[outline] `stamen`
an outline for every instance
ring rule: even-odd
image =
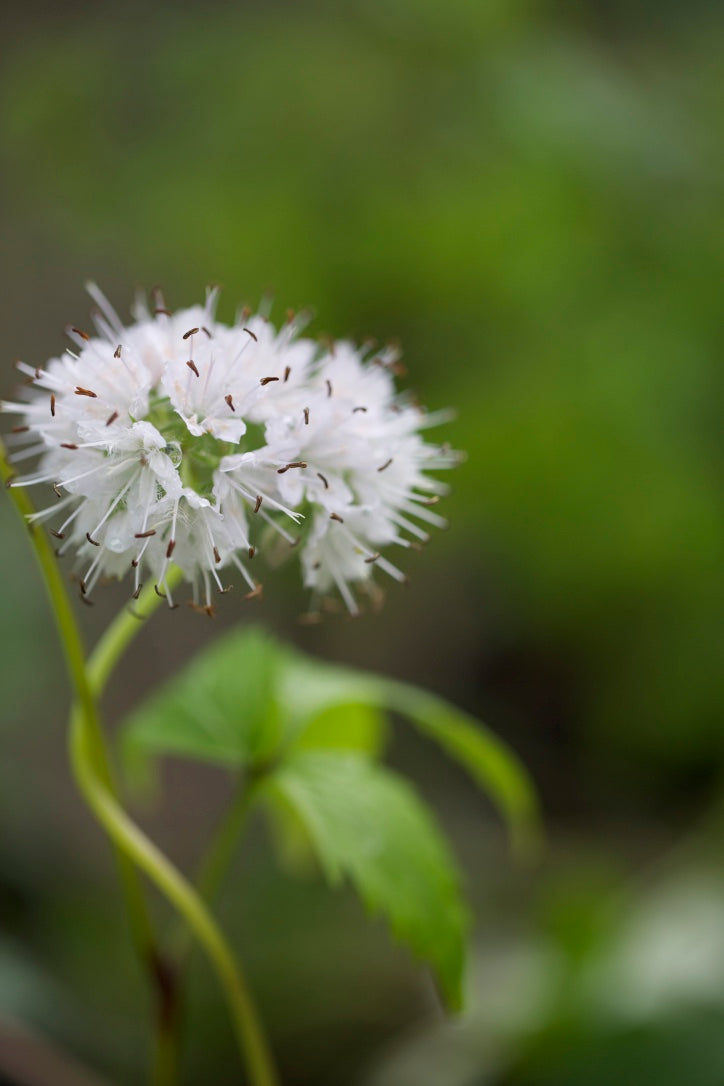
[[[342,523],[344,523],[344,519],[338,514],[337,513],[333,513],[330,515],[330,519],[337,522]]]
[[[86,389],[78,385],[75,389],[75,394],[81,396],[85,396],[91,398],[97,398],[97,394],[89,389]]]
[[[283,380],[285,384],[287,382],[291,373],[291,368],[290,366],[286,366],[284,372]]]
[[[187,367],[199,378],[199,372],[193,359],[189,359],[186,363]]]
[[[327,394],[328,398],[331,398],[333,390],[332,389],[332,384],[330,380],[326,378],[325,382],[327,390]]]
[[[368,409],[364,406],[356,406],[355,408],[354,406],[352,413],[367,413]]]
[[[260,508],[262,504],[263,498],[261,495],[257,495],[256,498],[255,506],[253,510],[254,514],[258,513]]]
[[[119,343],[114,352],[114,358],[119,359],[121,358],[122,354],[122,345]]]
[[[105,422],[106,427],[110,426],[113,422],[117,420],[119,416],[119,411],[114,411]]]
[[[268,376],[261,379],[260,383],[263,387],[272,382],[280,381],[279,377],[273,376]]]
[[[50,412],[52,417],[55,417],[56,398],[54,394],[51,394],[50,399]]]
[[[194,327],[183,334],[182,338],[185,340],[189,339],[189,338],[200,331],[199,327]]]
[[[303,461],[297,461],[286,464],[284,467],[277,469],[277,474],[283,474],[287,471],[294,468],[307,468],[307,463]]]
[[[227,404],[232,411],[235,412],[235,407],[233,403],[232,394],[228,394],[223,398]]]
[[[156,529],[151,529],[138,533],[134,533],[134,537],[137,538],[142,539],[150,537],[156,535]]]
[[[305,407],[303,410],[304,418],[305,425],[309,425],[310,409],[309,407]]]
[[[96,540],[91,536],[89,532],[85,532],[86,538],[89,543],[97,547],[101,546],[100,542]]]
[[[258,342],[258,338],[254,332],[252,331],[247,327],[243,327],[243,331],[247,333],[255,342]]]
[[[381,473],[387,469],[393,462],[393,458],[389,458],[383,465],[377,468],[377,471]]]

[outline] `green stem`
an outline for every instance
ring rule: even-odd
[[[114,788],[96,701],[86,673],[85,651],[54,551],[45,533],[26,519],[34,513],[34,508],[26,492],[21,487],[10,487],[9,496],[30,535],[33,549],[51,605],[74,694],[87,722],[88,741],[97,773],[108,789]],[[132,935],[138,954],[145,968],[154,952],[154,942],[151,925],[140,884],[133,866],[120,851],[116,853]],[[4,446],[0,440],[0,478],[8,485],[14,474],[8,462]]]
[[[100,644],[93,687],[86,666],[85,653],[68,595],[51,547],[45,534],[27,520],[35,510],[22,488],[11,488],[11,498],[29,531],[57,625],[75,698],[71,713],[69,742],[71,762],[79,789],[118,850],[126,898],[139,951],[156,976],[163,1002],[165,964],[155,949],[152,931],[134,864],[141,868],[177,908],[206,950],[228,999],[234,1026],[253,1086],[276,1086],[276,1076],[256,1012],[229,947],[204,904],[186,880],[126,814],[116,800],[97,709],[95,690],[103,686],[113,665],[133,635],[132,630],[138,619],[124,613]],[[172,1082],[171,1043],[168,1039],[168,1047],[157,1049],[156,1070],[158,1081]],[[0,477],[7,484],[14,476],[0,440]],[[145,614],[150,614],[155,607],[148,598]]]
[[[76,779],[89,805],[111,838],[146,874],[177,909],[206,951],[226,994],[235,1030],[251,1081],[256,1086],[276,1086],[276,1078],[264,1037],[256,1013],[230,949],[207,909],[195,891],[164,855],[132,821],[96,776],[82,710],[79,706],[72,714],[70,743],[71,757]]]

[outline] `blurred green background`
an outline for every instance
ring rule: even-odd
[[[295,620],[305,601],[291,571],[282,571],[259,609],[226,598],[216,627],[185,611],[158,617],[133,649],[107,700],[111,723],[225,625],[254,618],[311,652],[424,683],[482,717],[524,757],[540,788],[551,840],[536,870],[515,870],[489,806],[433,748],[397,729],[389,755],[438,809],[462,863],[476,915],[466,1016],[446,1022],[428,981],[352,898],[279,872],[261,826],[255,826],[223,902],[223,918],[242,948],[289,1086],[596,1086],[616,1082],[719,1086],[724,1080],[724,730],[721,717],[722,508],[720,423],[724,342],[721,289],[724,266],[724,16],[720,4],[529,0],[396,0],[124,5],[4,6],[0,15],[0,211],[4,396],[13,390],[13,358],[39,363],[62,348],[64,323],[85,321],[84,279],[94,278],[124,315],[136,287],[161,283],[172,308],[193,303],[209,281],[223,284],[222,316],[272,290],[278,307],[314,305],[317,333],[401,338],[413,385],[430,408],[454,404],[460,413],[445,435],[468,454],[447,505],[452,528],[410,561],[411,588],[390,591],[383,616],[302,629]],[[72,791],[65,762],[64,718],[68,692],[49,615],[21,529],[6,501],[0,507],[4,593],[0,616],[3,757],[0,762],[0,1080],[13,1021],[121,1085],[144,1080],[147,1003],[120,911],[109,850]],[[164,803],[141,814],[178,862],[192,863],[219,812],[226,782],[211,770],[168,763]],[[198,964],[189,1012],[188,1082],[238,1082],[232,1039],[213,979]],[[81,619],[92,640],[127,594],[111,587]]]

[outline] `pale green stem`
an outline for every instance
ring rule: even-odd
[[[85,651],[54,551],[44,531],[26,519],[33,514],[34,508],[26,492],[21,487],[10,487],[9,494],[12,502],[29,532],[34,552],[51,605],[74,694],[87,722],[88,740],[97,773],[108,789],[114,789],[95,698],[86,674]],[[154,951],[154,942],[151,925],[135,869],[120,851],[117,856],[131,930],[138,953],[146,969]],[[7,484],[13,477],[13,472],[7,460],[4,445],[0,440],[0,478]]]
[[[89,805],[112,839],[148,876],[180,913],[205,950],[225,991],[238,1041],[254,1086],[276,1086],[276,1079],[271,1060],[257,1016],[232,953],[219,929],[197,893],[166,857],[132,821],[98,779],[94,771],[81,707],[72,713],[70,748],[76,778]]]
[[[103,735],[98,717],[96,699],[86,668],[85,653],[65,585],[59,571],[54,553],[44,533],[26,520],[35,510],[22,488],[11,488],[11,498],[30,533],[34,550],[52,606],[75,695],[75,703],[71,711],[69,745],[72,765],[81,793],[119,851],[125,891],[135,933],[147,961],[153,960],[155,954],[148,917],[136,873],[129,860],[141,868],[178,910],[206,950],[227,997],[236,1034],[253,1086],[276,1086],[277,1080],[257,1015],[231,951],[204,904],[186,880],[125,813],[114,796]],[[125,614],[112,627],[113,636],[103,640],[98,669],[102,684],[131,637],[132,623],[138,624],[138,619]],[[14,476],[0,441],[0,476],[6,484]],[[153,610],[150,599],[146,614]]]

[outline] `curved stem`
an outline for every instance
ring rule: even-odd
[[[234,958],[223,936],[203,903],[191,886],[166,857],[132,821],[96,776],[82,709],[78,707],[72,714],[70,742],[71,758],[77,781],[89,805],[114,842],[140,867],[177,909],[206,951],[226,994],[239,1044],[254,1086],[276,1086],[276,1078],[264,1037],[253,1006]]]
[[[110,790],[114,787],[94,695],[86,674],[85,651],[65,585],[54,551],[45,533],[26,519],[34,513],[34,508],[26,492],[21,487],[11,487],[8,494],[30,536],[34,553],[39,566],[59,636],[75,698],[81,707],[87,722],[89,744],[98,775]],[[141,887],[134,866],[119,852],[117,858],[132,935],[139,956],[146,967],[154,952],[154,938]],[[0,440],[0,477],[7,486],[13,477],[13,471],[7,460],[4,444]]]

